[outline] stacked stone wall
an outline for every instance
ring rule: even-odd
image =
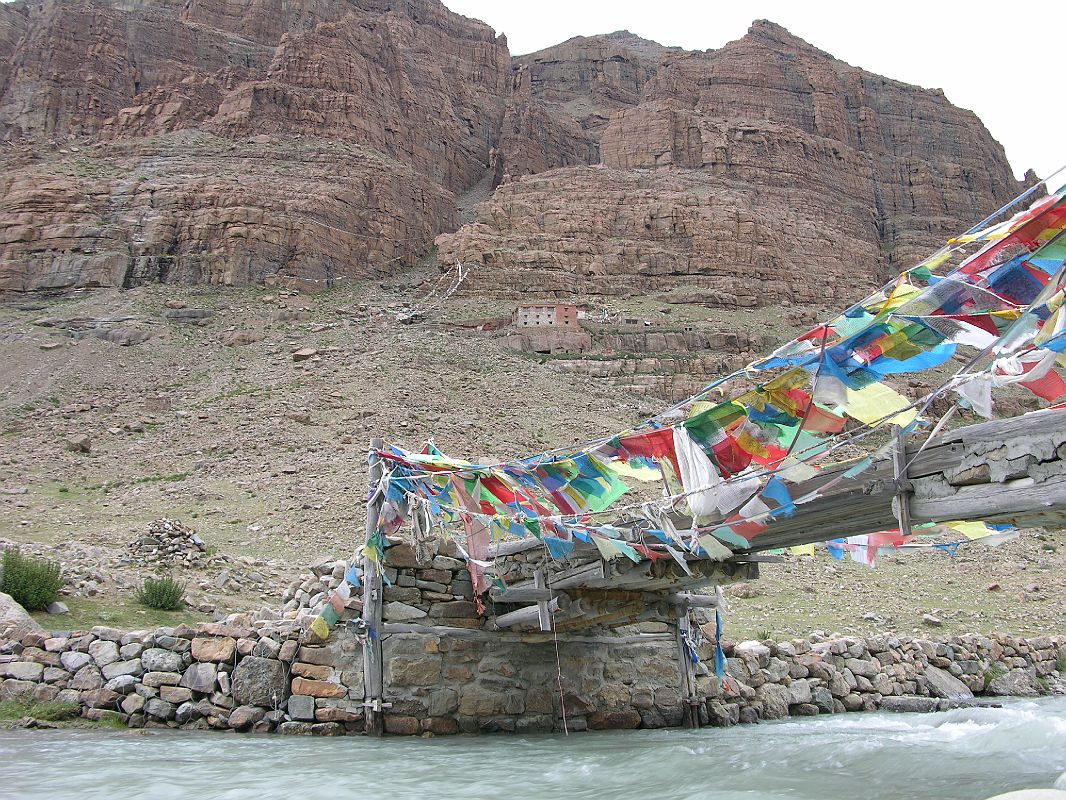
[[[339,626],[327,642],[315,642],[307,629],[275,622],[254,627],[224,623],[125,632],[103,626],[74,634],[31,634],[0,644],[0,699],[76,703],[87,719],[113,718],[134,727],[165,727],[333,735],[363,732],[362,647],[356,630]],[[554,642],[524,643],[408,633],[384,637],[386,733],[410,735],[508,731],[520,732],[677,726],[682,718],[675,648],[669,641],[616,645],[560,641],[557,660]],[[966,701],[967,694],[1033,696],[1066,690],[1058,668],[1066,662],[1066,641],[1057,637],[961,636],[940,641],[899,636],[826,639],[817,636],[781,643],[745,642],[729,646],[725,680],[706,673],[697,678],[701,724],[719,726],[783,717],[869,710],[933,710]],[[705,645],[705,663],[713,663]]]

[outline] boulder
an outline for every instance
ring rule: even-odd
[[[42,680],[43,674],[45,668],[43,664],[25,661],[27,662],[13,662],[0,665],[0,676],[13,679],[37,682]]]
[[[240,731],[246,730],[254,725],[264,718],[265,714],[263,709],[252,706],[242,705],[232,710],[229,716],[228,721],[231,728]]]
[[[243,659],[231,673],[232,693],[235,702],[241,705],[250,705],[273,708],[284,703],[289,696],[290,691],[286,665],[281,661],[254,656],[248,656]]]
[[[236,640],[229,637],[214,638],[204,637],[197,637],[192,640],[191,649],[193,658],[199,661],[229,662],[233,660],[236,650]]]
[[[972,699],[974,696],[971,690],[957,678],[941,668],[930,665],[924,670],[928,681],[930,694],[936,697],[955,700]]]
[[[187,668],[183,674],[179,685],[200,693],[209,693],[214,690],[217,680],[217,666],[210,663],[194,663]]]
[[[781,719],[789,716],[789,706],[791,698],[790,690],[786,687],[771,683],[766,683],[755,689],[756,699],[762,704],[762,719]]]
[[[986,694],[997,696],[1010,696],[1031,697],[1038,696],[1040,693],[1031,675],[1025,670],[1016,668],[990,681],[986,689]]]
[[[293,695],[288,698],[287,705],[288,713],[293,719],[303,721],[311,721],[315,720],[315,698],[307,695]]]
[[[141,662],[146,672],[178,672],[182,670],[183,664],[182,654],[156,647],[145,650],[141,655]]]
[[[933,697],[907,696],[893,696],[881,698],[880,707],[883,711],[912,713],[919,712],[932,712],[938,710],[939,700]]]
[[[8,594],[0,592],[0,639],[21,639],[23,635],[30,633],[44,634],[44,629],[26,612],[27,611]]]
[[[86,453],[91,451],[91,440],[89,436],[83,433],[67,436],[64,440],[64,444],[67,450],[73,452]]]
[[[89,664],[92,660],[88,653],[73,651],[67,651],[60,654],[60,662],[63,668],[69,672],[76,673],[85,666]]]

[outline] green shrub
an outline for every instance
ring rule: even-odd
[[[1062,653],[1060,652],[1056,659],[1056,669],[1062,676],[1066,677],[1066,653]]]
[[[773,639],[773,632],[767,629],[757,631],[756,636],[757,640],[761,642]]]
[[[4,551],[2,560],[3,570],[3,577],[0,583],[0,590],[12,596],[14,600],[29,611],[38,611],[44,609],[58,598],[59,591],[63,585],[60,566],[57,562],[23,556],[16,547]]]
[[[144,605],[154,609],[172,611],[181,609],[184,604],[184,595],[186,588],[186,584],[177,582],[172,577],[164,577],[158,579],[146,578],[141,588],[137,593],[137,600]]]

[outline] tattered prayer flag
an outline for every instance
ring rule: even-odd
[[[715,614],[716,618],[715,639],[715,671],[716,675],[720,680],[724,678],[727,661],[721,641],[722,640],[723,626],[721,614],[716,610]]]
[[[606,560],[611,560],[621,555],[620,550],[616,549],[614,541],[600,536],[593,536],[591,539],[600,552],[601,556]]]
[[[848,415],[861,422],[868,424],[873,424],[884,421],[890,424],[905,426],[917,417],[917,412],[911,408],[906,408],[912,404],[907,398],[882,383],[874,383],[857,390],[848,389],[844,410]]]
[[[762,492],[762,497],[772,499],[778,506],[770,514],[775,518],[787,518],[795,515],[796,509],[788,489],[779,477],[773,475]]]
[[[712,536],[706,534],[699,537],[698,541],[700,549],[702,549],[708,559],[715,561],[721,561],[729,559],[733,556],[733,551],[726,547]]]
[[[737,547],[746,549],[749,545],[749,541],[738,535],[729,526],[720,526],[711,531],[711,534],[718,539],[726,543],[733,545]]]
[[[339,620],[339,613],[329,604],[327,604],[322,607],[321,617],[329,628],[333,628]]]
[[[853,479],[863,472],[870,468],[874,459],[871,457],[867,457],[862,459],[851,467],[844,471],[843,477],[850,479]]]
[[[950,521],[939,524],[964,535],[970,540],[975,540],[983,538],[999,532],[982,521]]]
[[[310,630],[321,639],[327,639],[329,635],[329,627],[322,616],[318,616],[311,622]]]
[[[345,575],[346,582],[352,586],[357,587],[361,586],[360,577],[360,573],[358,567],[352,564],[348,569]]]
[[[345,598],[341,597],[339,593],[335,592],[330,595],[329,604],[331,606],[333,611],[339,615],[344,613],[345,607]]]
[[[804,545],[794,546],[789,548],[790,552],[797,557],[802,556],[815,556],[815,548],[813,543]]]
[[[342,581],[335,590],[335,594],[341,598],[345,603],[351,596],[351,588],[346,581]]]
[[[574,542],[548,535],[544,535],[542,540],[547,548],[551,557],[555,560],[566,558],[574,547]]]
[[[674,548],[667,545],[665,548],[670,556],[674,559],[687,575],[692,576],[692,572],[685,559],[681,553]]]

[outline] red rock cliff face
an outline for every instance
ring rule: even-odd
[[[312,286],[396,271],[424,256],[439,233],[440,262],[482,265],[472,290],[506,297],[654,293],[730,306],[825,297],[825,281],[872,282],[1014,195],[1018,189],[1001,150],[974,115],[951,106],[940,92],[903,85],[844,64],[769,23],[754,23],[747,36],[717,51],[684,52],[622,32],[578,39],[511,61],[505,41],[484,24],[453,14],[436,0],[19,0],[0,6],[0,260],[0,289],[21,291],[168,281],[238,284],[288,277]],[[472,224],[457,231],[457,194],[488,177],[500,187]]]
[[[771,23],[759,22],[741,39],[717,51],[684,53],[646,46],[639,55],[608,36],[596,46],[582,39],[519,60],[520,68],[533,70],[532,96],[563,119],[577,122],[598,152],[605,170],[560,170],[515,182],[482,208],[477,223],[438,240],[443,264],[457,259],[486,265],[478,291],[555,296],[705,289],[709,304],[731,306],[824,298],[826,278],[852,292],[925,255],[944,238],[981,218],[1020,191],[1001,149],[973,113],[953,107],[939,90],[923,90],[868,73],[836,60]]]
[[[21,3],[0,6],[0,133],[11,145],[0,154],[0,289],[28,290],[87,285],[130,285],[147,280],[246,284],[277,275],[324,287],[337,279],[393,272],[424,254],[437,233],[456,226],[455,193],[476,182],[488,170],[512,84],[506,43],[484,24],[452,14],[436,0],[315,2],[308,0],[117,3],[106,0],[52,0],[41,5]]]

